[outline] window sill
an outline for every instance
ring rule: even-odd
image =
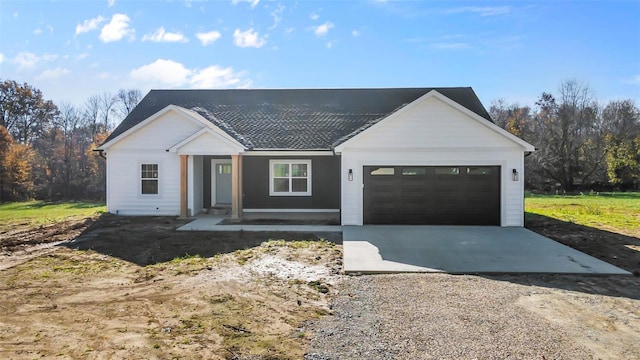
[[[269,196],[278,197],[310,197],[313,195],[309,192],[301,193],[278,193],[270,192]]]

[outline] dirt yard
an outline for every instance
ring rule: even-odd
[[[341,247],[331,242],[276,241],[264,242],[270,239],[319,239],[309,234],[230,233],[174,232],[180,222],[170,218],[119,218],[105,214],[74,241],[26,254],[19,248],[22,264],[16,264],[5,251],[0,263],[10,261],[14,265],[0,272],[0,359],[60,358],[129,359],[135,358],[268,359],[302,359],[309,334],[301,327],[304,322],[330,313],[329,298],[341,268]]]
[[[510,276],[391,275],[354,277],[341,275],[341,240],[330,234],[175,232],[175,228],[184,223],[173,218],[116,217],[106,214],[97,219],[79,220],[72,224],[0,234],[0,358],[15,359],[52,358],[128,359],[132,358],[237,359],[302,359],[371,359],[400,358],[456,358],[472,354],[479,359],[512,358],[514,354],[528,354],[538,358],[631,358],[640,351],[640,277],[605,277],[540,275]],[[584,251],[630,271],[638,269],[637,253],[638,239],[602,231],[569,228],[570,224],[543,219],[528,219],[528,227]],[[400,310],[410,293],[443,301],[411,302]],[[377,357],[362,349],[372,346],[388,351]],[[437,357],[420,356],[423,344]],[[596,237],[603,246],[585,245],[586,240]],[[354,301],[370,301],[372,306],[356,307]],[[290,240],[316,240],[322,236],[335,242]],[[476,323],[478,336],[467,333]],[[444,299],[456,299],[456,310]],[[522,347],[521,352],[508,352],[517,345]],[[478,298],[483,300],[483,309],[478,308]]]

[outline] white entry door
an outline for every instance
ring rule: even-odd
[[[231,163],[227,163],[215,162],[215,159],[212,163],[213,176],[212,177],[212,195],[213,193],[212,205],[225,204],[231,204],[231,199],[232,185],[231,170],[232,166]]]

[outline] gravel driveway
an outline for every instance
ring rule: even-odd
[[[313,334],[306,360],[361,359],[577,359],[610,358],[630,359],[640,354],[640,289],[640,279],[631,277],[604,277],[552,276],[500,277],[456,276],[441,274],[402,274],[347,277],[337,288],[338,293],[333,304],[334,316],[328,316],[308,326]]]

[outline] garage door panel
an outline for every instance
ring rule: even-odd
[[[375,167],[364,166],[364,224],[423,224],[446,225],[500,225],[500,166],[446,166],[430,167],[426,166],[396,167],[391,166]]]

